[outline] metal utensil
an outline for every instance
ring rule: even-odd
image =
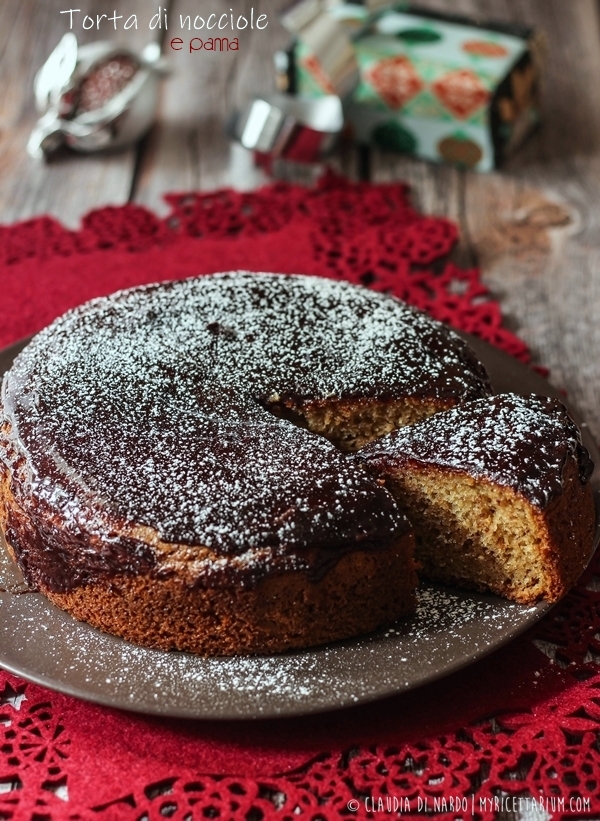
[[[63,144],[82,152],[92,152],[100,149],[121,147],[137,140],[148,130],[154,120],[158,104],[158,91],[160,79],[167,71],[166,63],[161,57],[158,44],[148,44],[140,54],[105,41],[78,46],[75,34],[66,33],[35,77],[34,89],[37,108],[42,115],[36,124],[27,145],[29,153],[36,158],[45,157]],[[121,60],[131,67],[130,77],[115,85],[115,91],[92,108],[82,107],[79,103],[83,89],[98,73],[111,65],[113,60],[115,72]]]

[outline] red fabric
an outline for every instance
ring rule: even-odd
[[[421,817],[426,811],[441,819],[498,819],[503,809],[532,810],[532,802],[512,805],[513,798],[533,796],[551,818],[600,818],[600,616],[598,611],[600,563],[597,559],[577,587],[533,632],[464,671],[417,691],[347,711],[300,719],[224,723],[165,720],[128,714],[80,702],[0,673],[0,819],[22,821],[191,818],[311,820],[346,818]],[[315,191],[281,184],[248,194],[223,191],[206,195],[170,195],[171,215],[162,220],[140,207],[105,208],[87,215],[80,231],[71,232],[47,217],[0,229],[0,276],[3,313],[0,346],[35,332],[71,306],[121,287],[236,268],[308,273],[358,282],[396,294],[441,319],[481,336],[527,362],[527,346],[503,327],[499,306],[491,300],[477,270],[463,271],[446,260],[457,238],[456,226],[446,220],[421,216],[410,206],[404,185],[354,185],[328,176]],[[558,646],[556,664],[533,645],[533,639]]]

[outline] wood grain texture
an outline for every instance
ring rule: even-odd
[[[451,10],[480,18],[532,23],[546,34],[547,58],[542,127],[501,173],[479,175],[374,151],[370,160],[373,180],[408,180],[420,208],[458,221],[463,236],[455,257],[463,265],[481,264],[488,287],[501,302],[512,327],[528,341],[536,359],[551,368],[554,382],[565,387],[600,439],[600,325],[596,320],[600,307],[600,114],[600,2],[589,0],[453,0]],[[248,152],[224,139],[225,116],[253,93],[273,90],[272,53],[289,39],[277,20],[277,11],[287,0],[236,0],[236,12],[246,14],[251,6],[270,17],[267,30],[241,33],[238,52],[189,52],[187,40],[197,32],[181,33],[178,17],[202,11],[196,0],[169,0],[170,32],[165,44],[174,72],[164,87],[159,122],[140,146],[111,156],[64,155],[46,166],[28,159],[23,148],[35,118],[31,89],[35,72],[67,27],[58,14],[61,0],[4,0],[0,10],[0,219],[5,222],[48,211],[71,225],[89,208],[131,199],[164,213],[163,193],[175,190],[210,189],[226,185],[249,189],[267,180]],[[335,167],[354,178],[360,174],[359,154],[350,148],[332,158]],[[119,13],[137,13],[147,21],[149,5],[145,0],[120,0]],[[126,36],[129,44],[142,46],[149,38],[147,23]],[[287,177],[309,181],[315,176],[310,170],[287,167]],[[446,0],[420,0],[422,5],[443,11],[450,7]],[[82,12],[104,10],[98,0],[81,0]],[[185,45],[179,53],[168,49],[171,36],[181,36]],[[229,11],[228,0],[210,0],[210,11]]]
[[[588,421],[597,440],[600,435],[600,370],[598,359],[600,332],[598,325],[600,258],[600,216],[594,204],[600,202],[600,84],[589,79],[600,76],[600,24],[598,3],[581,0],[567,4],[550,0],[542,4],[523,0],[513,10],[546,32],[547,60],[543,102],[544,126],[502,174],[480,177],[466,174],[465,209],[467,235],[475,257],[482,262],[487,281],[520,333],[530,344],[536,359],[551,369],[553,382],[566,388],[570,399]],[[507,237],[519,235],[518,243],[507,242],[504,251],[489,259],[490,234],[508,228]]]
[[[129,198],[136,158],[136,147],[112,154],[81,155],[65,151],[49,162],[31,159],[26,153],[26,144],[37,117],[33,96],[33,83],[36,72],[68,29],[68,20],[59,10],[72,7],[59,0],[23,0],[19,2],[5,0],[0,6],[0,180],[0,219],[5,223],[43,213],[53,214],[69,225],[75,225],[87,210],[109,203],[124,203]],[[107,27],[85,33],[79,24],[74,30],[80,43],[92,40],[114,38],[134,48],[141,47],[156,36],[148,30],[148,4],[142,0],[119,0],[118,9],[126,18],[132,13],[139,13],[140,27],[125,32]],[[106,11],[106,6],[87,0],[72,5],[82,9],[80,19],[86,13],[96,15],[97,11]]]
[[[254,94],[274,90],[273,52],[287,43],[288,36],[277,20],[277,9],[284,3],[265,0],[246,0],[236,3],[235,12],[250,18],[250,9],[254,6],[254,18],[266,13],[269,22],[265,29],[246,30],[232,34],[228,29],[221,34],[233,37],[238,33],[239,51],[207,51],[203,49],[190,53],[189,42],[192,37],[206,38],[206,30],[182,30],[180,22],[191,15],[192,22],[201,9],[195,0],[173,0],[170,13],[173,25],[165,50],[172,67],[172,78],[165,84],[160,120],[148,139],[140,166],[139,183],[135,192],[135,200],[164,214],[165,206],[161,199],[165,191],[214,188],[226,186],[247,190],[267,181],[263,173],[255,168],[251,153],[227,139],[223,131],[229,113]],[[232,4],[225,0],[217,0],[210,3],[210,10],[219,15],[230,10]],[[173,35],[184,41],[180,51],[174,51],[169,45]]]
[[[569,399],[588,421],[597,440],[600,436],[600,329],[597,317],[600,310],[600,210],[595,206],[600,200],[600,83],[591,79],[600,77],[600,5],[594,0],[577,0],[569,4],[558,0],[463,0],[452,4],[452,10],[488,19],[534,24],[545,36],[547,56],[543,89],[543,126],[499,173],[485,175],[449,169],[374,152],[374,179],[404,178],[413,184],[416,201],[426,212],[447,215],[460,223],[462,239],[456,255],[460,263],[480,265],[489,288],[502,305],[510,326],[530,344],[535,359],[551,369],[553,383],[566,389]],[[439,10],[448,9],[443,0],[423,0],[422,5]]]

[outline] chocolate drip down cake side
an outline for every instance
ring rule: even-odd
[[[394,621],[414,610],[418,565],[430,576],[526,601],[558,598],[574,583],[590,554],[594,520],[589,461],[576,428],[560,404],[540,399],[491,398],[486,371],[466,344],[450,330],[394,298],[343,283],[312,277],[234,272],[122,291],[70,311],[33,339],[4,378],[0,438],[0,522],[10,550],[29,585],[81,620],[142,645],[214,655],[276,652],[354,636]],[[475,525],[465,512],[480,505],[487,538],[474,543]],[[465,447],[447,447],[453,458],[432,466],[431,451],[441,454],[453,437]],[[468,453],[480,453],[489,440],[491,461],[472,463]],[[502,460],[497,452],[500,440],[518,456]],[[537,447],[540,424],[549,447]],[[417,480],[402,479],[408,464]],[[426,459],[418,446],[432,441]]]

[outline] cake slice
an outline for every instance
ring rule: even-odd
[[[579,430],[560,401],[542,397],[505,394],[467,403],[385,436],[362,449],[357,456],[375,473],[382,477],[415,527],[418,561],[422,566],[422,574],[430,579],[497,594],[527,605],[542,599],[556,601],[574,585],[591,555],[594,535],[594,501],[589,481],[594,466],[581,442]]]

